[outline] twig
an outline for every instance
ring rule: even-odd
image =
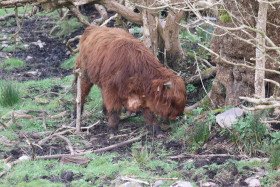
[[[47,137],[43,139],[38,142],[38,145],[42,146],[44,144],[49,140],[53,138],[53,136],[57,135],[61,135],[75,130],[76,129],[70,129],[63,131],[51,134]]]
[[[85,155],[91,153],[98,153],[111,150],[115,148],[121,147],[132,143],[135,142],[140,141],[143,136],[147,134],[148,133],[144,133],[142,136],[131,139],[126,141],[111,145],[111,146],[106,147],[94,150],[81,153],[75,153],[75,155],[79,155],[80,156]],[[41,156],[37,156],[36,159],[58,159],[64,156],[70,156],[70,154],[58,154],[56,155],[51,155]]]
[[[43,111],[43,121],[42,119],[43,123],[43,126],[45,130],[47,130],[46,123],[46,113],[47,112]]]
[[[79,36],[75,36],[75,37],[68,40],[66,44],[66,46],[70,51],[72,55],[73,53],[73,55],[77,53],[78,51],[79,53],[79,47],[78,47],[75,49],[74,50],[71,46],[71,43],[77,40],[80,40],[81,36],[82,35],[77,35]]]
[[[128,177],[135,178],[140,178],[147,179],[160,180],[178,180],[178,178],[163,178],[153,177],[149,177],[135,176],[130,176]]]
[[[121,176],[120,179],[123,180],[133,182],[140,183],[148,185],[150,185],[150,183],[148,183],[148,182],[136,179],[130,178],[126,176]]]
[[[118,13],[116,13],[116,14],[112,16],[103,22],[100,26],[105,26],[112,20],[117,18],[118,17]]]
[[[98,121],[91,125],[92,126],[85,127],[81,127],[81,129],[86,129],[87,130],[87,134],[89,134],[89,129],[95,126],[100,123],[100,120],[98,120]]]
[[[73,147],[69,139],[61,135],[57,134],[53,135],[59,138],[64,140],[64,142],[65,140],[68,145],[69,151],[70,149],[70,154],[72,155],[76,154],[75,153],[73,149]]]
[[[74,72],[77,76],[77,90],[76,105],[77,109],[76,110],[77,114],[76,115],[76,129],[75,133],[80,133],[81,127],[81,77],[82,73],[81,73],[80,69],[78,69]]]
[[[248,158],[248,156],[244,155],[237,155],[221,154],[212,154],[204,155],[200,155],[190,154],[185,153],[175,156],[170,156],[167,158],[174,159],[189,158],[197,158],[199,159],[204,158],[219,157],[223,157],[238,158]]]

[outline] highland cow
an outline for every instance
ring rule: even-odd
[[[181,77],[177,76],[170,70],[165,68],[151,52],[146,48],[144,44],[125,31],[117,28],[111,28],[95,26],[90,26],[85,31],[80,40],[80,52],[77,57],[75,70],[80,69],[82,73],[81,80],[81,102],[82,106],[93,85],[96,84],[101,89],[104,107],[104,111],[108,116],[109,130],[111,135],[116,132],[119,123],[122,106],[127,110],[133,112],[142,111],[146,122],[153,130],[156,136],[162,135],[157,119],[155,115],[159,115],[164,118],[173,120],[183,113],[186,102],[186,91],[184,82]],[[75,76],[74,84],[77,80],[77,75]]]

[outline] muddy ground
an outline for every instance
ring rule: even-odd
[[[7,56],[21,59],[27,62],[26,67],[10,71],[0,70],[0,75],[1,79],[13,79],[21,81],[36,80],[52,77],[63,77],[72,74],[72,70],[61,69],[60,64],[72,56],[65,45],[68,39],[81,34],[85,28],[82,28],[63,39],[54,38],[49,37],[49,31],[55,25],[48,22],[48,17],[41,16],[37,18],[27,19],[23,23],[21,32],[19,34],[23,43],[29,43],[28,47],[24,50],[18,50],[13,53],[5,53],[1,52],[1,56]],[[123,137],[108,139],[106,117],[100,117],[101,123],[90,129],[89,134],[85,132],[84,134],[80,136],[85,145],[84,150],[93,150],[104,147],[127,140],[146,131],[143,123],[135,123],[123,120],[121,124],[121,129],[118,135],[124,135]],[[246,186],[245,178],[242,174],[238,172],[236,165],[233,163],[229,163],[217,170],[207,170],[208,180],[222,186]],[[195,154],[224,154],[231,153],[234,149],[234,145],[226,136],[222,136],[214,130],[210,138],[203,148],[196,150]],[[142,136],[143,146],[146,141],[155,142],[159,141],[162,145],[162,149],[169,150],[173,150],[174,155],[180,155],[186,151],[186,146],[179,141],[174,140],[170,141],[168,137],[171,132],[170,128],[164,128],[165,138],[161,139],[155,139],[150,135]],[[55,139],[50,144],[42,146],[42,149],[36,148],[36,155],[40,156],[52,154],[69,154],[69,150],[66,146],[66,142]],[[234,158],[213,156],[208,158],[193,158],[195,161],[195,168],[200,168],[215,163],[219,166]],[[182,171],[182,177],[186,180],[192,180],[199,185],[199,181],[204,177],[199,174],[194,174],[192,169],[190,172],[184,169],[186,158],[178,159],[179,165],[178,170]],[[30,146],[20,148],[16,146],[10,151],[5,152],[5,158],[12,156],[14,160],[18,159],[23,153],[32,151]],[[68,183],[75,179],[66,176],[70,173],[64,173],[61,177],[53,176],[42,176],[42,178],[54,181],[59,181]],[[113,152],[117,152],[121,155],[131,155],[131,145],[126,145],[109,151]],[[12,27],[1,27],[1,34],[11,34],[17,31],[15,23]],[[35,133],[28,135],[35,142],[40,140],[41,136]],[[60,86],[54,84],[52,92],[59,92]],[[32,42],[38,42],[39,40],[45,45],[41,48]],[[86,120],[83,124],[85,126],[90,125],[91,122]],[[162,174],[159,167],[158,172]],[[69,114],[73,111],[68,110]],[[68,115],[70,123],[70,114]],[[19,136],[23,136],[21,133]]]

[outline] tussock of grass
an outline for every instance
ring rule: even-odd
[[[10,59],[6,59],[3,64],[2,62],[0,65],[0,69],[3,68],[6,70],[12,70],[16,68],[21,68],[26,66],[26,62],[23,61],[19,59],[13,58],[8,58]]]
[[[4,107],[8,106],[12,106],[17,103],[20,99],[21,98],[20,94],[19,87],[15,82],[9,81],[1,81],[0,84],[0,105],[4,106]]]

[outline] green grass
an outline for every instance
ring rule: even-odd
[[[2,68],[6,70],[13,70],[17,68],[21,68],[26,66],[26,62],[23,61],[19,59],[13,58],[8,58],[10,59],[6,59],[3,63],[0,64],[0,69],[2,69]]]
[[[75,61],[78,54],[75,54],[75,55],[65,61],[61,64],[61,67],[65,69],[73,69],[75,65]]]
[[[80,22],[79,22],[77,18],[72,18],[68,20],[61,20],[57,22],[56,27],[53,28],[50,32],[50,36],[54,36],[58,37],[63,38],[70,35],[72,33],[79,29],[79,28],[83,26],[84,25]]]
[[[21,97],[20,89],[17,83],[16,82],[8,81],[0,81],[0,105],[4,107],[8,106],[12,106],[19,102],[19,101]]]

